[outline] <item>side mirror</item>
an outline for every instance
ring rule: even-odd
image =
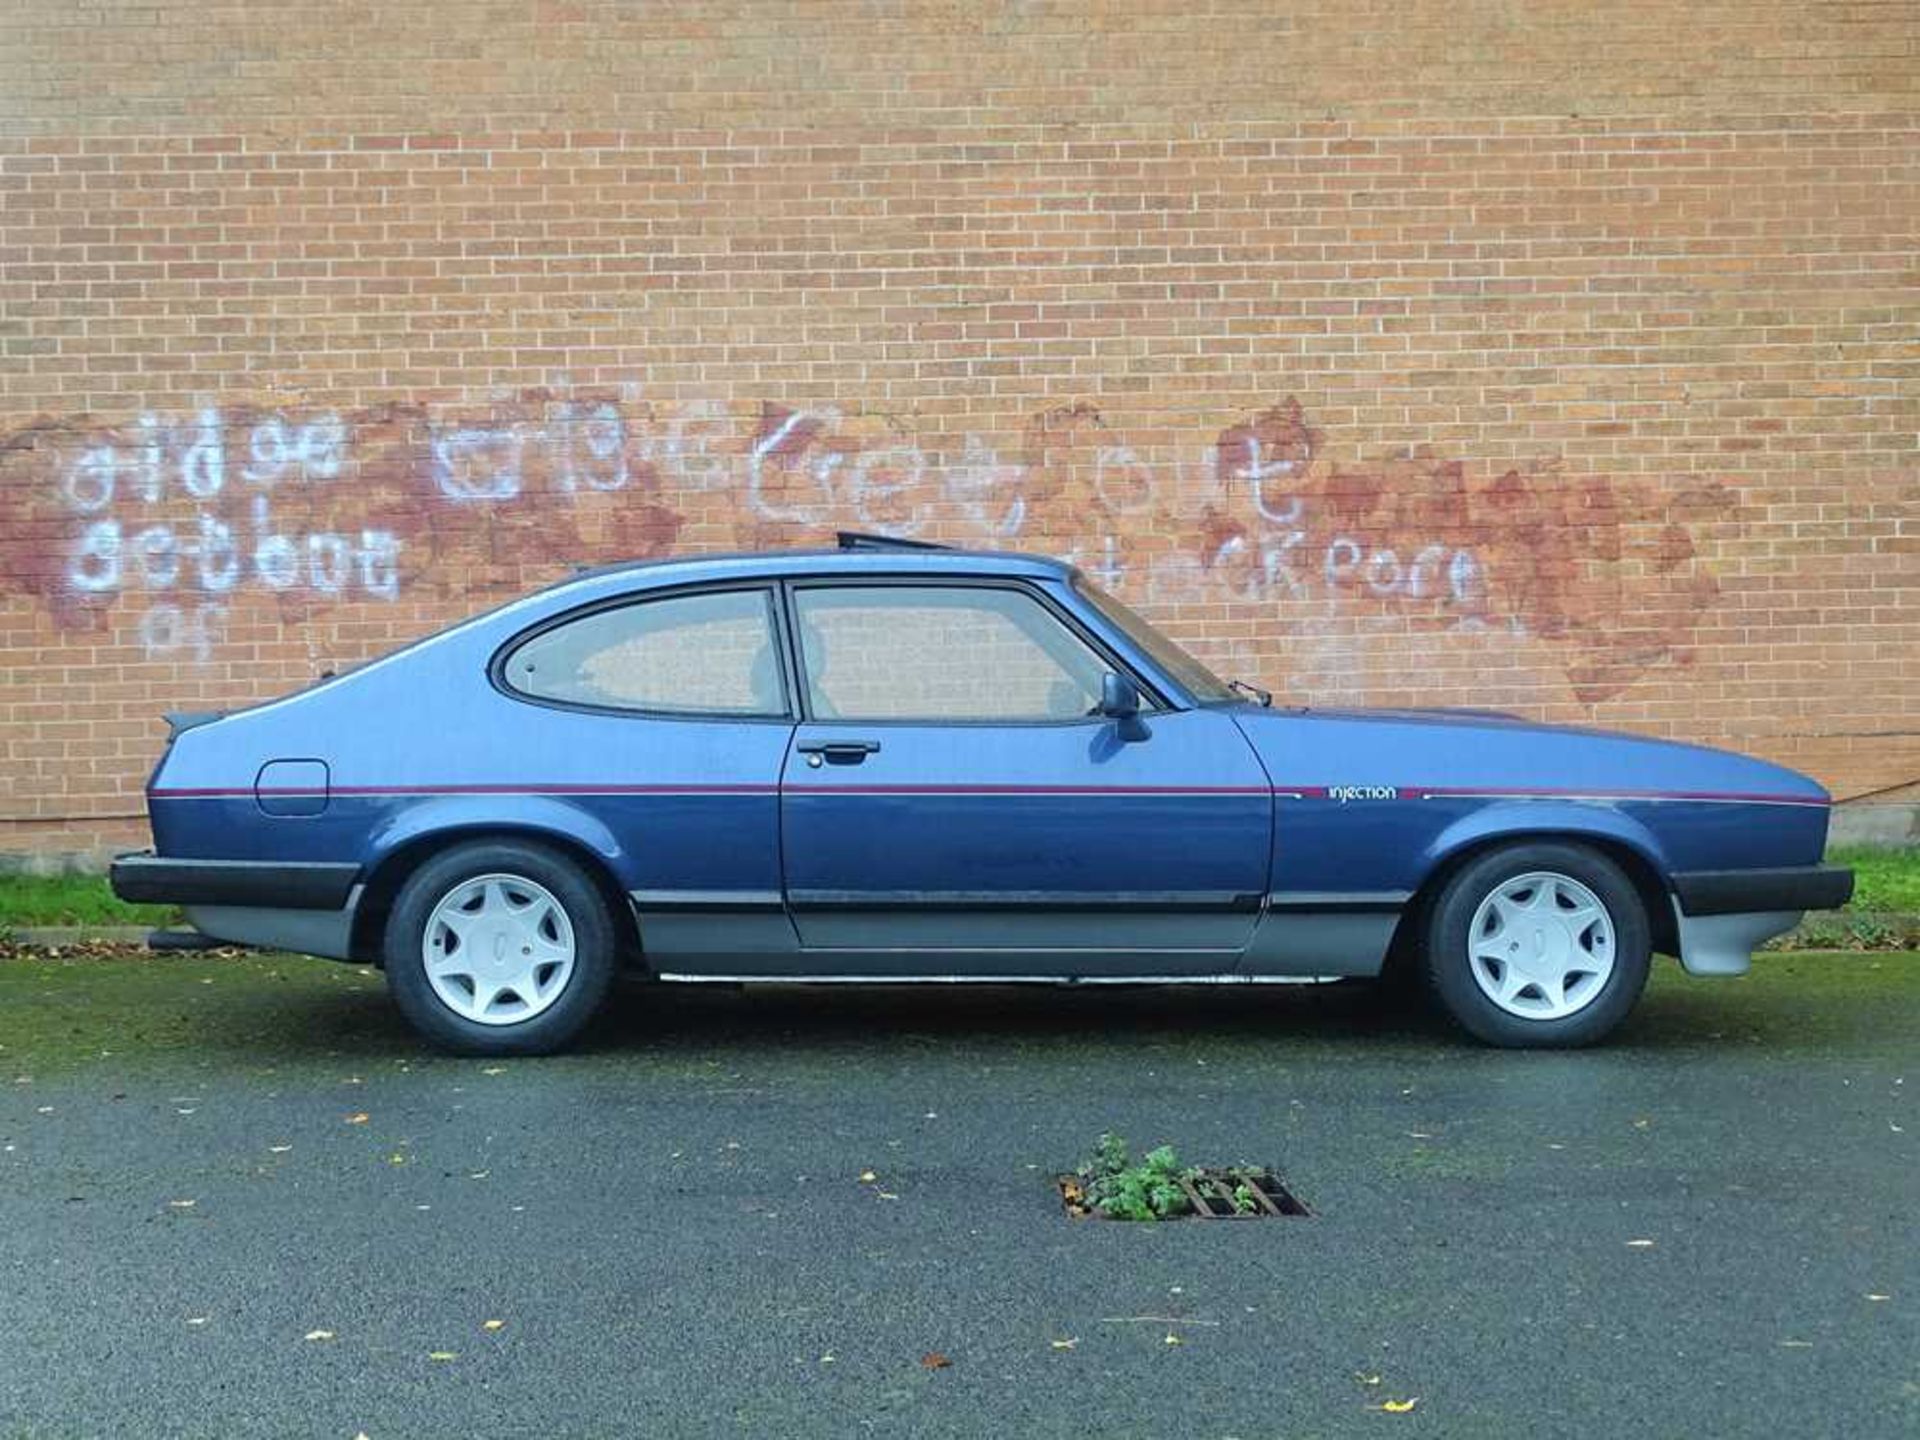
[[[1115,721],[1119,738],[1124,741],[1137,741],[1146,739],[1151,734],[1149,727],[1139,716],[1141,698],[1137,686],[1127,677],[1117,673],[1110,672],[1103,675],[1099,713]]]

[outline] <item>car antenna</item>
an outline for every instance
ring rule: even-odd
[[[946,551],[954,547],[935,542],[864,532],[842,531],[836,533],[837,547],[843,551],[875,550]]]

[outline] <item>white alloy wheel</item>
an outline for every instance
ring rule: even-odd
[[[1614,970],[1617,940],[1612,915],[1592,889],[1567,875],[1538,870],[1502,881],[1476,908],[1468,930],[1469,968],[1481,992],[1505,1013],[1527,1020],[1559,1020],[1579,1012],[1600,996]]]
[[[550,891],[534,881],[513,874],[497,873],[474,877],[457,885],[440,900],[428,917],[421,943],[426,974],[434,995],[453,1013],[467,1020],[491,1026],[515,1025],[542,1014],[563,994],[575,970],[576,946],[574,930],[566,910]]]

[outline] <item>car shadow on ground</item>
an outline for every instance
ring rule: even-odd
[[[656,985],[635,980],[618,986],[604,1011],[572,1049],[577,1056],[712,1056],[717,1048],[823,1055],[852,1049],[981,1046],[1012,1053],[1061,1046],[1125,1045],[1204,1038],[1235,1043],[1280,1040],[1298,1044],[1411,1043],[1430,1046],[1450,1032],[1415,1007],[1394,1001],[1374,985],[1356,983],[1287,987],[815,986]],[[175,1015],[168,1047],[238,1057],[399,1058],[432,1053],[397,1014],[376,974],[362,983],[290,995],[233,996],[221,1007],[201,1007]]]
[[[766,985],[743,987],[633,985],[622,989],[588,1039],[590,1049],[726,1043],[826,1050],[883,1043],[983,1044],[1011,1048],[1060,1044],[1080,1046],[1203,1037],[1221,1041],[1276,1040],[1332,1043],[1362,1039],[1430,1042],[1446,1034],[1444,1027],[1375,984],[1351,983],[1291,986],[1144,986]]]

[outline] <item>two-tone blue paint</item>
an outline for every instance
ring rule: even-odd
[[[561,841],[602,869],[610,886],[634,898],[647,963],[665,973],[1127,977],[1373,973],[1380,966],[1401,907],[1453,859],[1489,842],[1534,834],[1585,837],[1636,861],[1650,886],[1667,889],[1675,872],[1815,865],[1824,847],[1829,797],[1809,778],[1758,760],[1699,747],[1467,712],[1270,709],[1198,696],[1078,590],[1067,566],[1029,556],[836,551],[705,558],[597,571],[504,606],[355,671],[177,735],[149,783],[156,853],[176,860],[349,861],[374,885],[423,847],[465,834],[509,831]],[[761,586],[892,578],[1018,585],[1041,597],[1162,703],[1146,716],[1151,737],[1127,743],[1108,718],[1034,725],[818,720],[689,719],[592,712],[528,703],[490,682],[490,662],[517,635],[572,610],[686,586]],[[260,916],[229,908],[195,918],[225,939],[262,939]],[[878,746],[854,764],[813,764],[803,748],[842,738]],[[322,954],[345,951],[350,923],[322,933],[310,921],[299,936]]]

